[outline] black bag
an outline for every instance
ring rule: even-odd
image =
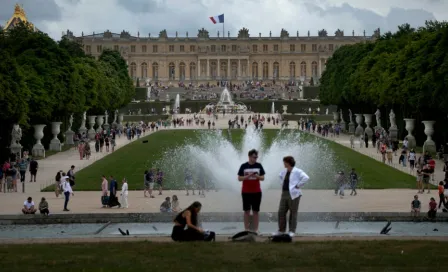
[[[277,235],[271,236],[270,239],[271,242],[286,243],[291,243],[292,241],[292,237],[288,234],[279,234]]]
[[[102,196],[101,198],[101,202],[103,206],[107,206],[109,202],[109,196]]]
[[[254,232],[247,231],[244,231],[240,232],[231,237],[231,240],[234,242],[255,242],[255,237],[258,235]]]
[[[216,234],[214,233],[216,232],[211,231],[210,232],[206,232],[204,235],[204,241],[215,241]]]

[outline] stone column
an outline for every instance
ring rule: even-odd
[[[241,65],[241,60],[239,59],[238,61],[238,65],[237,78],[240,80],[242,76]]]
[[[372,114],[364,114],[365,121],[366,125],[365,132],[368,136],[370,140],[371,136],[372,138],[373,132],[373,131],[371,127],[370,126],[370,125],[372,121]]]
[[[219,58],[217,61],[217,77],[219,81],[221,79],[220,76],[221,63]]]
[[[208,81],[210,78],[210,66],[209,59],[207,59],[206,64],[207,65],[206,68],[206,74],[207,72],[206,77]]]
[[[363,119],[363,115],[361,114],[355,114],[356,118],[355,120],[358,125],[356,128],[355,133],[356,136],[359,137],[363,135],[364,134],[364,130],[362,126]]]
[[[416,140],[414,136],[412,134],[413,128],[414,130],[415,123],[415,119],[406,119],[408,118],[404,119],[405,123],[406,123],[405,128],[408,132],[407,136],[406,137],[408,141],[408,148],[414,148],[416,145]]]
[[[318,67],[319,71],[318,72],[318,76],[320,77],[322,70],[322,60],[323,59],[319,58]],[[316,79],[313,80],[316,81]]]
[[[33,146],[32,151],[32,156],[35,157],[44,157],[45,159],[45,149],[41,142],[41,140],[44,136],[43,129],[47,126],[43,124],[38,124],[40,125],[34,125],[34,137],[36,140],[36,144]]]
[[[50,150],[52,151],[56,151],[60,152],[62,146],[60,140],[58,139],[58,135],[60,132],[60,124],[61,126],[62,122],[53,122],[51,123],[52,127],[52,130],[53,138],[50,142]]]
[[[196,67],[197,71],[198,75],[197,73],[197,77],[199,80],[201,76],[200,72],[201,74],[201,60],[198,60],[197,63]]]
[[[425,127],[424,132],[427,137],[426,141],[424,142],[423,149],[423,153],[425,153],[427,151],[431,153],[435,153],[436,151],[436,147],[435,143],[432,139],[432,136],[434,132],[433,124],[434,126],[435,121],[422,121]]]
[[[90,140],[94,140],[95,139],[95,135],[96,133],[94,128],[96,116],[88,116],[89,120],[90,128],[88,131],[88,137]]]
[[[228,81],[231,77],[231,72],[230,67],[231,69],[230,63],[230,59],[228,59],[227,68],[227,79]]]

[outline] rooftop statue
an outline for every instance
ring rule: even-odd
[[[344,31],[343,31],[339,29],[337,29],[336,33],[335,31],[335,36],[338,37],[343,37],[344,35]]]
[[[168,38],[166,29],[165,29],[161,31],[159,33],[159,38]]]
[[[248,38],[250,37],[249,33],[249,29],[248,29],[244,27],[243,28],[239,30],[238,34],[238,38]]]
[[[123,30],[120,35],[120,38],[130,38],[131,36],[129,32],[124,30]]]
[[[318,36],[321,37],[327,37],[328,35],[327,31],[325,29],[321,29],[323,30],[318,31]]]
[[[112,33],[108,30],[107,30],[103,33],[103,37],[106,38],[112,38]]]
[[[289,36],[289,32],[286,30],[282,28],[280,35],[281,38],[288,38]]]
[[[209,32],[205,29],[203,28],[198,30],[198,34],[197,37],[200,38],[209,38]]]

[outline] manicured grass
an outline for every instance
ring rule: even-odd
[[[186,142],[193,143],[198,142],[200,133],[205,131],[189,130],[163,130],[131,143],[80,171],[76,175],[77,183],[76,190],[99,190],[101,182],[101,175],[113,175],[119,180],[126,176],[131,190],[141,190],[143,186],[143,174],[146,169],[153,167],[164,156],[166,151],[182,145]],[[331,170],[323,166],[321,170],[318,166],[313,167],[314,172],[307,168],[314,181],[307,185],[307,189],[328,189],[334,187],[334,177],[337,171],[342,170],[348,172],[352,167],[356,169],[361,178],[359,187],[367,189],[392,188],[413,188],[415,184],[415,178],[407,174],[387,166],[382,163],[333,142],[304,133],[300,141],[315,141],[326,149],[320,153],[324,156],[333,156],[333,166]],[[164,182],[164,189],[183,189],[183,169],[178,173],[166,173],[166,178]],[[237,147],[240,147],[244,132],[243,130],[233,130],[229,140]],[[266,145],[270,146],[274,138],[278,136],[279,130],[263,130]],[[176,178],[182,181],[170,181],[170,174]],[[236,174],[237,169],[228,169]],[[300,154],[301,157],[309,154]],[[222,133],[228,138],[227,133]],[[146,139],[149,143],[143,143]]]
[[[336,242],[298,242],[289,244],[255,243],[164,243],[139,242],[64,244],[0,245],[0,261],[7,272],[19,271],[176,271],[423,271],[432,270],[437,271],[445,267],[444,260],[448,260],[447,243],[430,241],[338,241]]]

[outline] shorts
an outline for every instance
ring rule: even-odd
[[[423,183],[425,184],[429,184],[429,179],[430,181],[429,177],[425,177],[424,179],[423,177]]]
[[[410,168],[414,168],[415,166],[415,160],[411,160],[409,161],[410,167]]]
[[[185,179],[185,183],[186,185],[190,185],[190,187],[193,183],[193,180],[191,179]]]
[[[37,173],[37,169],[35,170],[30,170],[30,174],[32,175],[36,175]]]
[[[148,190],[152,190],[154,187],[154,182],[145,182],[145,189]]]
[[[262,197],[262,193],[260,192],[256,193],[242,193],[243,211],[249,211],[251,210],[257,212],[260,210],[260,206]]]

